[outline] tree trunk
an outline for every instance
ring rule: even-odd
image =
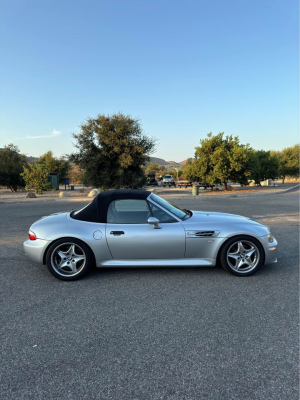
[[[283,185],[285,181],[285,177],[282,177],[282,183]]]
[[[227,182],[224,182],[225,187],[224,191],[225,189],[227,192],[228,189]]]

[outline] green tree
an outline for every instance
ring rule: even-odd
[[[254,180],[256,184],[260,185],[260,182],[269,179],[276,179],[278,176],[278,169],[279,163],[278,158],[274,155],[270,155],[270,151],[258,150],[254,151],[251,168],[250,179]]]
[[[278,158],[279,162],[279,168],[278,175],[282,180],[283,184],[287,176],[288,177],[299,178],[299,149],[300,145],[296,143],[296,145],[286,148],[281,151],[275,151],[271,152],[272,155]]]
[[[65,180],[68,176],[70,169],[70,164],[69,160],[65,157],[63,156],[59,158],[54,157],[52,151],[48,151],[40,157],[37,163],[46,166],[48,170],[52,173],[58,173],[59,175],[59,183],[64,184]]]
[[[201,180],[200,176],[198,172],[197,164],[199,164],[199,162],[197,163],[195,159],[191,158],[187,159],[187,160],[182,172],[183,177],[188,181],[197,182]]]
[[[77,163],[85,172],[84,178],[86,183],[103,189],[112,188],[141,188],[146,182],[146,177],[142,168],[149,159],[149,155],[155,150],[155,140],[146,136],[143,132],[140,121],[131,117],[120,113],[109,116],[101,114],[94,118],[88,118],[85,124],[81,124],[81,132],[73,135],[76,141],[76,145],[78,152],[70,156],[71,161]]]
[[[13,192],[17,191],[18,187],[24,187],[25,183],[21,175],[23,168],[26,164],[26,158],[24,154],[20,154],[18,147],[12,144],[8,144],[0,153],[0,185],[9,188]]]
[[[145,173],[146,175],[152,172],[156,174],[157,173],[161,171],[161,165],[157,164],[159,163],[154,163],[150,162],[146,164]]]
[[[227,184],[229,180],[234,182],[238,181],[245,182],[246,176],[249,172],[244,169],[248,162],[250,157],[250,148],[248,144],[244,145],[240,144],[238,137],[233,137],[232,135],[224,137],[224,133],[220,133],[216,135],[209,133],[205,139],[200,140],[200,146],[195,148],[195,159],[192,165],[191,170],[197,178],[203,182],[213,184],[222,182],[225,186],[225,190],[227,190]]]
[[[48,190],[52,188],[52,183],[48,181],[48,176],[50,172],[49,168],[43,164],[33,163],[23,168],[24,172],[21,174],[26,184],[25,189],[28,190],[35,188],[35,194],[42,194],[42,190]]]

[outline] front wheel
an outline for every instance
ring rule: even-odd
[[[264,261],[264,251],[262,246],[258,240],[254,238],[246,236],[237,236],[230,239],[221,250],[220,257],[221,264],[224,269],[232,274],[239,276],[248,276],[254,273],[263,265]]]
[[[47,266],[52,275],[59,279],[69,281],[79,279],[85,275],[92,265],[92,255],[90,250],[86,244],[79,240],[74,238],[65,238],[57,241],[52,244],[47,252],[46,261]]]

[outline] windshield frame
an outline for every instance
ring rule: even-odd
[[[191,217],[191,215],[183,210],[181,208],[170,203],[166,200],[152,193],[151,193],[147,199],[148,200],[152,201],[154,204],[163,209],[178,220],[183,221]],[[155,199],[159,199],[158,201]]]

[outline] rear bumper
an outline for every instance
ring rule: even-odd
[[[260,238],[261,240],[261,242],[264,248],[265,254],[265,260],[264,264],[269,264],[278,262],[277,261],[277,257],[278,249],[277,251],[278,244],[277,240],[273,237],[273,242],[269,242],[269,240],[268,235]]]
[[[30,260],[39,263],[43,264],[43,258],[45,251],[47,247],[51,242],[46,240],[38,239],[34,240],[27,240],[23,243],[23,247],[25,255],[29,257]]]

